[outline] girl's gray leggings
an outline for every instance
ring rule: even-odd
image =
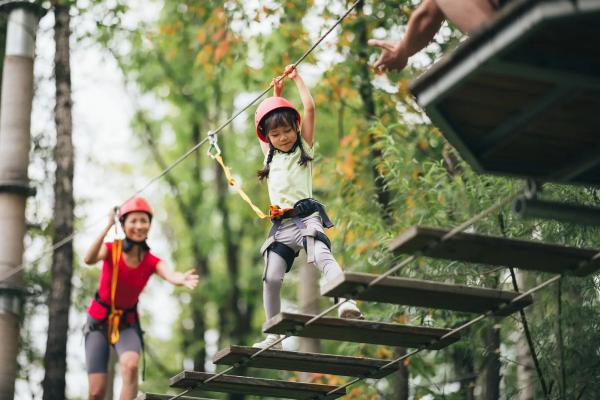
[[[263,302],[267,320],[278,314],[281,310],[281,301],[280,292],[287,265],[284,259],[279,255],[271,251],[267,250],[264,255],[265,263],[265,270],[263,276]],[[315,265],[328,282],[343,273],[340,267],[327,246],[323,242],[315,240],[314,251]],[[299,229],[292,220],[287,220],[280,225],[275,235],[275,240],[288,246],[296,252],[303,248],[303,238]],[[307,228],[313,227],[323,233],[322,221],[318,215],[313,215],[302,219]]]

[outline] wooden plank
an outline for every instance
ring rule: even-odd
[[[433,243],[439,242],[449,231],[441,229],[417,226],[413,226],[405,231],[389,245],[390,250],[399,253],[412,254],[420,250],[424,251],[423,255],[428,257],[518,268],[553,273],[571,273],[579,276],[583,276],[596,270],[600,267],[600,260],[590,261],[597,251],[534,241],[514,239],[470,233],[459,233],[446,241],[431,248]]]
[[[456,333],[440,341],[443,336],[451,331],[447,329],[403,325],[371,321],[357,320],[323,317],[301,330],[305,323],[315,316],[311,315],[286,313],[280,313],[266,322],[263,326],[263,331],[267,333],[286,334],[297,336],[344,341],[416,348],[426,346],[431,349],[441,349],[459,340],[460,334]]]
[[[176,396],[175,394],[167,395],[163,394],[149,393],[143,393],[145,394],[138,395],[135,400],[169,400]],[[178,398],[178,399],[183,400],[215,400],[215,399],[195,397],[183,396]]]
[[[190,393],[197,393],[201,391],[210,391],[236,394],[242,394],[304,400],[305,399],[311,399],[321,395],[323,399],[335,399],[345,395],[345,388],[338,393],[324,396],[329,392],[337,388],[336,386],[320,384],[304,383],[293,382],[278,380],[230,375],[224,375],[220,376],[214,380],[202,385],[202,382],[216,374],[191,371],[183,371],[170,379],[170,386],[183,389],[194,388]]]
[[[376,283],[370,290],[362,291],[369,284],[376,279],[379,275],[362,273],[345,273],[322,288],[321,295],[331,297],[348,297],[360,300],[440,309],[466,312],[481,313],[495,310],[494,314],[498,316],[507,316],[533,303],[532,295],[508,305],[509,301],[520,295],[515,292],[473,287],[455,284],[448,284],[431,281],[391,277],[387,277]]]
[[[248,362],[246,366],[250,367],[294,371],[311,372],[347,376],[367,376],[378,379],[382,378],[398,370],[393,366],[378,370],[390,361],[371,358],[356,357],[326,354],[285,351],[268,350]],[[261,349],[251,347],[231,346],[219,351],[212,360],[216,364],[233,365],[249,359],[249,357]]]

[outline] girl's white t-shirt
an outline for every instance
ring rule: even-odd
[[[298,145],[293,153],[283,153],[276,150],[270,165],[270,170],[268,178],[268,188],[270,201],[272,205],[277,205],[282,208],[292,208],[297,201],[303,199],[312,197],[312,161],[308,161],[304,166],[298,164],[301,154],[300,148]],[[312,148],[301,138],[305,150],[312,158],[314,152]]]

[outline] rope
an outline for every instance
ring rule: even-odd
[[[472,217],[457,227],[451,230],[438,241],[436,241],[427,246],[394,267],[365,286],[359,288],[354,294],[358,294],[370,289],[379,282],[400,269],[417,258],[417,256],[438,246],[469,227],[478,221],[506,205],[519,195],[521,191],[519,191],[498,202]],[[306,328],[343,304],[350,300],[350,298],[344,298],[346,299],[331,306],[306,322],[301,326],[297,326],[283,335],[277,340],[269,345],[241,361],[212,376],[181,393],[176,397],[172,397],[168,400],[174,400],[203,384],[208,383],[229,372],[235,369],[248,364],[251,360],[257,357],[274,346],[280,343],[288,337],[296,335]],[[337,388],[324,395],[327,396],[367,377],[365,376],[354,380],[340,388]],[[452,331],[431,343],[436,343],[454,334]],[[395,360],[377,369],[377,371],[390,366],[394,364],[398,360]],[[523,295],[514,298],[513,301],[518,301]]]
[[[345,12],[300,58],[293,64],[294,68],[298,66],[350,13],[363,0],[356,0]],[[246,364],[247,362],[261,354],[275,345],[282,342],[288,335],[283,336],[277,341],[255,353],[249,358],[235,365],[224,370],[201,382],[200,384],[207,383],[225,374],[233,369],[237,368]],[[240,112],[235,115],[225,124],[220,127],[214,132],[210,132],[209,136],[202,141],[201,143],[205,142],[215,135],[219,133],[219,131],[240,114],[261,98],[277,83],[285,78],[285,74],[282,74],[264,91]],[[173,400],[177,399],[195,389],[192,387],[175,396],[168,399]],[[319,314],[319,318],[328,312],[338,307],[346,301],[347,299],[343,302],[339,302],[324,313]],[[306,322],[304,326],[306,326],[318,319],[316,317]],[[290,332],[291,335],[296,332]]]
[[[139,195],[156,182],[162,178],[206,143],[210,139],[207,137],[197,143],[174,161],[161,172],[150,180],[127,199],[121,203],[121,206],[133,198]],[[39,256],[29,263],[22,263],[0,278],[0,282],[4,282],[14,275],[21,271],[28,265],[34,265],[43,259],[47,254],[52,252],[70,242],[75,238],[76,231],[55,243]],[[277,83],[285,78],[285,74],[282,74],[263,91],[219,126],[216,130],[212,131],[211,134],[217,135],[235,119],[251,107],[273,88],[275,81]],[[304,53],[293,65],[296,67],[335,29],[362,0],[357,0],[313,45],[313,46]],[[91,225],[83,229],[83,232],[92,226]],[[93,225],[97,224],[101,220],[97,220]]]
[[[423,346],[393,360],[388,363],[361,377],[356,378],[334,389],[322,396],[315,397],[315,399],[323,399],[356,383],[367,378],[377,372],[400,362],[427,349],[433,345],[452,336],[464,330],[487,317],[495,315],[495,311],[500,310],[512,304],[517,302],[530,295],[561,279],[563,275],[557,275],[539,285],[521,294],[498,308],[498,310],[492,310],[482,314],[475,318],[452,330],[439,338],[432,340],[429,345]],[[600,256],[600,252],[594,257],[595,258]]]

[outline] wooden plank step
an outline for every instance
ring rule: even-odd
[[[423,255],[429,257],[518,268],[553,273],[569,273],[579,276],[583,276],[595,271],[600,267],[600,258],[581,266],[585,262],[589,261],[598,251],[540,242],[469,233],[460,233],[428,250],[424,250],[433,243],[440,241],[449,231],[442,229],[418,226],[414,226],[407,229],[391,243],[389,248],[392,252],[411,254],[423,249]]]
[[[211,391],[237,394],[242,394],[304,400],[326,395],[329,392],[337,388],[336,386],[320,384],[291,382],[287,381],[231,375],[226,375],[220,376],[214,380],[205,384],[200,384],[205,380],[215,375],[215,374],[192,371],[183,371],[170,379],[170,386],[185,389],[196,388],[189,393]],[[346,391],[344,389],[337,393],[323,398],[325,399],[335,399],[345,395]]]
[[[143,393],[145,394],[138,395],[135,400],[168,400],[172,399],[175,395],[172,394],[170,395],[151,393]],[[195,397],[183,396],[178,398],[178,399],[183,400],[217,400],[215,399]]]
[[[321,291],[322,296],[351,298],[360,300],[448,310],[457,311],[479,313],[496,310],[494,314],[500,316],[506,316],[531,304],[533,300],[531,295],[503,308],[499,308],[520,294],[519,293],[492,289],[472,287],[464,285],[439,283],[431,281],[392,277],[387,277],[376,283],[374,287],[366,291],[361,291],[362,288],[366,288],[368,284],[378,278],[378,275],[362,273],[345,273],[324,286]]]
[[[430,345],[429,349],[440,349],[459,340],[461,334],[457,333],[441,341],[433,342],[449,332],[449,330],[445,329],[404,325],[370,321],[323,317],[293,335],[296,336],[364,343],[406,347],[412,348]],[[287,334],[302,326],[315,316],[310,315],[287,313],[283,312],[273,317],[262,326],[265,333]]]
[[[286,351],[268,350],[248,362],[247,366],[251,367],[293,371],[310,372],[356,377],[373,374],[368,377],[379,379],[397,371],[397,367],[390,366],[382,370],[377,370],[390,362],[385,360],[369,358],[313,353]],[[217,364],[232,365],[241,362],[260,350],[252,347],[230,346],[218,352],[213,359],[213,363]]]

